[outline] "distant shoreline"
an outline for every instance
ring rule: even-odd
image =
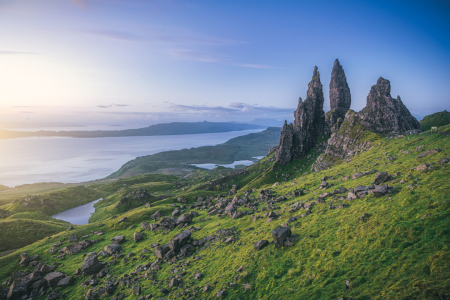
[[[43,130],[30,132],[28,131],[12,131],[0,129],[0,139],[6,139],[30,137],[61,137],[84,138],[122,137],[131,136],[145,136],[168,135],[177,135],[226,132],[235,131],[240,131],[252,129],[260,129],[268,127],[266,126],[242,123],[220,122],[175,122],[171,123],[165,123],[153,125],[144,128],[107,131],[98,130],[94,131],[47,131]]]

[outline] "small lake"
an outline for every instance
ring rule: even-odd
[[[83,225],[88,224],[89,219],[91,215],[95,212],[95,209],[94,204],[103,199],[101,198],[86,204],[67,210],[51,216],[53,218],[69,222],[70,223],[76,225]]]
[[[249,166],[256,162],[257,161],[265,157],[266,156],[260,156],[256,157],[252,157],[256,160],[255,161],[249,160],[234,161],[233,163],[229,164],[213,164],[209,163],[197,164],[191,164],[197,167],[211,170],[219,166],[222,166],[226,168],[235,168],[235,166],[240,165]]]

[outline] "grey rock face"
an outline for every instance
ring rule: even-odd
[[[134,235],[134,242],[136,243],[144,239],[144,236],[138,232],[135,232]]]
[[[177,234],[169,243],[169,248],[175,252],[178,252],[181,248],[181,247],[185,245],[190,238],[191,236],[191,232],[188,230],[186,230],[181,233]]]
[[[332,70],[330,83],[329,88],[330,106],[330,110],[325,116],[326,121],[332,133],[339,130],[340,126],[344,120],[346,112],[348,111],[351,105],[351,96],[344,71],[337,58],[336,59]]]
[[[284,246],[284,242],[286,239],[286,238],[291,236],[291,231],[289,227],[277,227],[272,231],[272,235],[274,239],[275,245],[275,247],[279,248],[283,246]]]
[[[104,247],[104,251],[108,253],[109,254],[113,254],[120,253],[122,251],[122,247],[120,245],[116,244],[110,244],[112,245],[108,245]]]
[[[398,96],[397,99],[392,98],[390,93],[391,89],[390,81],[380,77],[377,81],[376,85],[372,86],[367,99],[366,107],[360,111],[361,124],[368,130],[370,131],[384,134],[393,132],[398,133],[408,132],[412,130],[421,131],[421,126],[415,117],[414,118]]]
[[[170,248],[168,244],[163,245],[158,247],[156,247],[154,254],[155,256],[161,259],[163,259],[166,254],[166,253],[170,251]]]
[[[81,267],[82,271],[84,275],[91,275],[96,273],[101,269],[101,265],[98,259],[97,255],[91,255],[87,257],[86,257]]]
[[[261,241],[257,241],[254,246],[255,251],[256,250],[260,250],[262,249],[270,243],[266,240],[259,240]]]
[[[51,272],[45,276],[45,280],[46,280],[49,286],[53,287],[57,286],[58,283],[61,279],[65,277],[65,276],[63,273],[59,272]]]
[[[28,290],[30,289],[29,282],[14,282],[11,286],[7,295],[7,299],[18,299],[23,296],[26,295],[27,295]]]
[[[323,110],[324,97],[320,80],[320,74],[315,66],[312,79],[308,86],[307,97],[304,102],[300,97],[297,110],[294,113],[294,124],[289,124],[285,123],[281,130],[280,143],[275,156],[277,164],[286,165],[295,159],[301,159],[309,150],[315,146],[318,135],[329,135],[329,131],[328,126],[325,121],[325,116]]]
[[[351,98],[350,89],[349,89],[344,71],[337,58],[333,67],[331,75],[331,79],[329,88],[330,106],[330,110],[344,110],[344,113],[350,108],[351,104]]]

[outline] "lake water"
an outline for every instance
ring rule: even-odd
[[[69,222],[70,223],[76,225],[81,225],[88,224],[89,219],[91,215],[95,212],[94,204],[99,201],[103,199],[101,198],[94,201],[62,212],[51,216],[53,218]]]
[[[255,160],[248,160],[234,161],[233,163],[229,164],[215,164],[209,163],[195,164],[191,164],[200,168],[208,169],[210,170],[215,168],[218,166],[222,166],[228,168],[235,168],[235,166],[240,165],[249,166],[253,164],[254,162],[263,158],[265,157],[263,156],[257,156],[259,157],[254,157]]]
[[[50,137],[35,137],[15,139],[6,139],[0,140],[0,184],[11,187],[23,184],[28,184],[40,182],[52,182],[73,183],[89,181],[103,178],[118,170],[123,164],[137,157],[153,154],[164,151],[220,144],[232,138],[250,133],[259,132],[264,129],[249,130],[218,133],[138,137],[86,138]]]

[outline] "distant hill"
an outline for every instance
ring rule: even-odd
[[[431,129],[431,127],[438,126],[444,126],[450,124],[450,113],[445,110],[444,111],[431,114],[426,116],[420,121],[418,122],[421,124],[423,131],[426,131]]]
[[[257,133],[253,133],[233,138],[224,143],[219,145],[161,152],[151,155],[139,157],[126,163],[117,171],[106,178],[110,179],[113,178],[134,176],[141,174],[161,172],[164,171],[173,174],[177,173],[180,174],[188,172],[196,168],[193,164],[211,163],[216,164],[229,164],[241,160],[253,160],[254,157],[266,155],[271,148],[279,143],[280,131],[280,127],[270,127],[265,130]]]
[[[64,137],[83,138],[117,137],[132,136],[144,136],[167,135],[199,134],[204,133],[214,133],[246,130],[263,128],[269,126],[264,126],[255,124],[251,124],[224,122],[208,122],[179,122],[156,124],[145,128],[110,131],[47,131],[27,132],[0,130],[0,139],[39,136],[45,137],[54,136]]]

